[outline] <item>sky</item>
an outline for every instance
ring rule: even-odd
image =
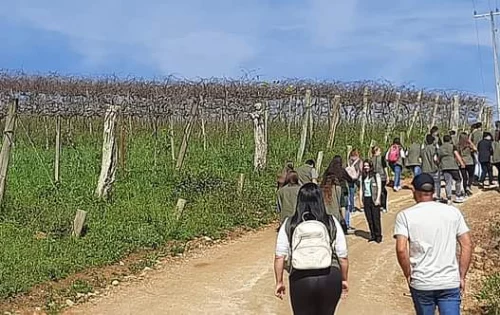
[[[181,1],[159,0],[93,0],[79,1],[57,0],[0,0],[0,69],[21,70],[30,73],[43,73],[56,72],[63,75],[99,76],[112,74],[123,77],[156,78],[170,75],[190,79],[216,77],[239,78],[245,75],[269,81],[286,78],[351,81],[360,80],[387,80],[397,84],[411,84],[421,88],[457,89],[482,95],[495,102],[495,87],[490,25],[487,19],[474,20],[473,15],[474,7],[480,13],[494,9],[498,0],[250,0],[187,0]]]

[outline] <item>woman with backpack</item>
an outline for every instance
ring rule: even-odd
[[[336,155],[332,160],[322,177],[321,187],[325,203],[327,214],[332,215],[340,222],[345,233],[350,233],[354,229],[348,225],[341,210],[343,207],[345,210],[347,203],[347,184],[353,181],[351,178],[343,167],[341,155]]]
[[[382,187],[381,196],[381,208],[382,212],[388,212],[387,201],[387,196],[388,196],[386,187],[387,185],[387,163],[384,156],[382,155],[382,151],[380,147],[376,146],[372,148],[372,160],[374,172],[380,175],[381,179],[381,189]]]
[[[386,161],[388,161],[391,169],[394,173],[394,181],[393,190],[397,192],[402,189],[401,184],[401,175],[404,165],[403,160],[406,156],[403,148],[400,141],[398,137],[394,139],[393,143],[389,149],[386,154]]]
[[[374,241],[378,243],[382,242],[381,217],[380,212],[382,184],[380,175],[374,171],[373,164],[369,159],[363,162],[363,168],[360,191],[360,203],[364,206],[364,210],[371,236],[368,242]]]
[[[275,295],[282,300],[286,290],[283,279],[283,273],[285,269],[285,258],[288,264],[291,306],[295,315],[329,315],[334,314],[342,294],[347,294],[348,288],[348,269],[347,246],[345,236],[339,223],[335,218],[326,213],[323,197],[318,185],[308,182],[299,189],[297,208],[293,217],[286,219],[278,234],[276,248],[274,266],[276,284]],[[311,246],[317,247],[315,251],[310,250]]]

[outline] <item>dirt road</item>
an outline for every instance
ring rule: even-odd
[[[68,310],[65,314],[121,314],[291,314],[288,293],[284,300],[276,299],[273,294],[274,284],[273,264],[276,233],[272,227],[255,232],[251,232],[225,245],[213,247],[203,251],[202,255],[174,264],[170,264],[141,282],[119,288],[111,295]],[[394,242],[391,238],[395,216],[398,211],[413,204],[410,191],[403,190],[391,196],[390,211],[383,215],[383,226],[384,240],[382,244],[368,243],[365,238],[367,228],[363,214],[355,216],[354,225],[358,230],[355,235],[348,236],[350,267],[349,277],[350,293],[348,299],[342,300],[337,314],[392,314],[396,315],[414,314],[410,297],[403,295],[408,292],[394,254]],[[474,197],[467,202],[474,202]]]

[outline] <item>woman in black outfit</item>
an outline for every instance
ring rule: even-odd
[[[472,195],[472,186],[474,179],[475,165],[474,158],[473,154],[477,152],[477,149],[473,142],[470,140],[468,135],[464,132],[459,134],[458,151],[464,162],[466,168],[460,168],[462,178],[463,188],[464,192],[468,195]]]
[[[487,174],[489,181],[489,185],[492,185],[493,178],[492,173],[491,159],[493,152],[492,139],[492,135],[488,132],[484,132],[483,139],[479,142],[477,147],[478,151],[478,156],[482,171],[481,170],[481,175],[479,181],[481,188],[485,188],[484,182]]]
[[[283,272],[285,268],[285,259],[290,253],[291,241],[294,229],[305,219],[311,217],[325,224],[330,233],[334,233],[335,240],[331,267],[325,269],[309,270],[298,270],[291,268],[289,277],[291,303],[294,315],[330,315],[334,314],[342,293],[347,293],[348,288],[347,279],[348,268],[347,251],[345,236],[339,223],[336,219],[326,213],[324,201],[319,186],[313,183],[307,183],[301,187],[298,194],[297,209],[293,217],[287,218],[280,229],[277,240],[275,261],[274,266],[276,282],[275,295],[282,299],[285,292],[283,277]],[[336,231],[332,231],[333,225]],[[287,225],[287,220],[291,221]]]

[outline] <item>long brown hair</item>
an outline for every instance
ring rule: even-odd
[[[362,168],[362,178],[364,179],[368,177],[373,177],[374,175],[374,167],[373,163],[370,159],[366,159],[368,160],[363,161]],[[368,164],[370,168],[370,169],[367,173],[364,168],[364,164]]]
[[[462,151],[467,148],[471,148],[471,143],[467,133],[463,132],[462,131],[459,135],[459,140],[458,147],[459,151]]]

